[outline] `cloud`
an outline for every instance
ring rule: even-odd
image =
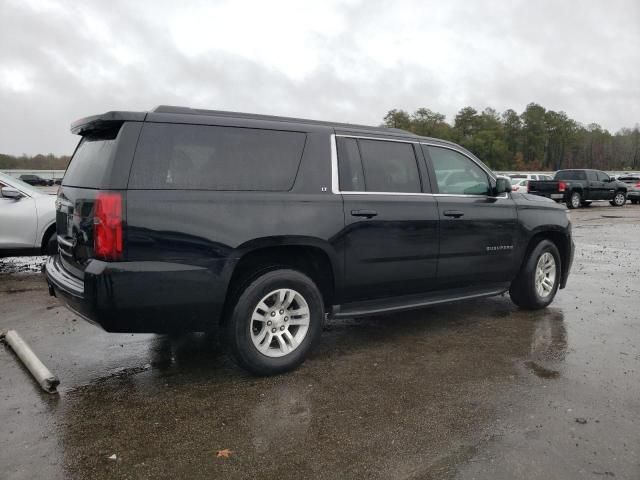
[[[462,106],[523,109],[532,100],[550,109],[566,111],[570,116],[585,123],[596,122],[613,131],[640,121],[640,52],[640,5],[636,1],[528,2],[524,1],[450,2],[325,1],[321,2],[195,2],[188,7],[172,2],[30,2],[6,0],[0,6],[0,151],[8,153],[70,153],[77,140],[67,129],[76,118],[109,110],[147,110],[160,103],[374,124],[378,124],[390,108],[414,109],[424,106],[445,113],[450,121]]]

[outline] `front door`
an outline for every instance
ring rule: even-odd
[[[337,136],[340,191],[343,196],[345,221],[344,242],[345,268],[345,302],[418,293],[435,288],[438,248],[438,212],[436,198],[424,192],[423,183],[428,188],[427,172],[423,165],[418,164],[416,155],[420,155],[417,143],[368,139],[345,136]]]
[[[491,195],[492,189],[489,175],[474,159],[459,151],[443,146],[423,145],[425,156],[430,164],[432,174],[436,181],[438,209],[440,218],[440,253],[437,278],[439,288],[479,286],[510,281],[519,266],[515,257],[517,233],[517,217],[515,205],[508,193],[496,198]]]

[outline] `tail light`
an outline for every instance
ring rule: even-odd
[[[635,187],[638,188],[640,188],[640,181],[637,183],[636,183]]]
[[[558,184],[558,191],[561,192],[565,192],[566,188],[566,183],[562,181],[561,180]]]
[[[123,248],[122,205],[122,197],[120,193],[110,192],[99,192],[95,201],[94,226],[94,253],[97,258],[101,258],[105,260],[114,260],[118,259],[122,256]]]

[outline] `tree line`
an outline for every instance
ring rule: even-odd
[[[0,170],[5,169],[36,170],[65,170],[70,160],[70,156],[56,156],[50,153],[46,155],[39,154],[34,156],[20,155],[22,156],[16,156],[5,154],[0,154]]]
[[[452,124],[447,122],[445,115],[426,108],[420,108],[412,113],[399,109],[390,110],[384,117],[384,126],[404,129],[420,135],[450,140],[467,148],[495,170],[510,170],[551,171],[566,168],[594,168],[604,170],[640,170],[640,129],[637,123],[634,128],[624,128],[614,134],[595,123],[584,125],[568,117],[565,112],[549,110],[535,103],[530,103],[520,115],[513,108],[500,113],[492,108],[485,108],[481,113],[471,107],[464,107],[456,115]],[[66,169],[71,157],[39,154],[34,156],[0,154],[0,169],[31,169],[35,170]]]
[[[452,124],[447,122],[445,115],[426,108],[420,108],[412,113],[399,109],[390,110],[384,117],[384,126],[404,129],[420,135],[453,141],[467,148],[494,170],[506,170],[552,171],[567,168],[592,168],[604,170],[640,170],[640,132],[638,124],[633,128],[624,128],[614,134],[595,123],[584,125],[570,118],[565,112],[549,110],[536,103],[530,103],[520,115],[513,108],[500,113],[491,107],[479,112],[471,107],[464,107],[456,115]]]

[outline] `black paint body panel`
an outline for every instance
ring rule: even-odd
[[[52,290],[75,311],[111,332],[152,332],[208,330],[220,321],[234,269],[245,254],[273,247],[300,246],[317,249],[327,257],[333,277],[333,306],[346,306],[376,301],[380,310],[387,299],[390,306],[398,297],[427,295],[444,300],[448,291],[483,292],[490,283],[508,286],[518,273],[531,238],[543,232],[555,232],[564,240],[568,254],[563,265],[563,287],[566,282],[573,250],[570,225],[563,207],[542,198],[513,193],[500,198],[490,197],[433,195],[434,182],[429,180],[429,158],[419,157],[424,192],[416,195],[346,195],[332,192],[332,134],[338,133],[420,141],[424,138],[398,131],[329,125],[325,123],[252,116],[217,115],[150,112],[143,117],[126,113],[117,156],[100,190],[122,191],[126,210],[124,217],[125,246],[123,259],[113,263],[91,259],[91,209],[96,190],[62,186],[60,194],[67,206],[59,207],[83,212],[70,231],[61,212],[58,227],[79,236],[86,257],[70,260],[61,255],[51,260],[46,273]],[[146,122],[185,123],[302,131],[308,136],[292,190],[285,192],[249,192],[198,190],[128,190],[127,181],[135,155],[137,137]],[[81,295],[70,291],[63,277],[69,274],[84,286]],[[378,216],[371,218],[351,216],[351,210],[376,209]],[[73,128],[89,129],[92,121],[100,122],[100,116],[84,120]],[[442,212],[453,209],[464,212],[463,218],[448,218]]]

